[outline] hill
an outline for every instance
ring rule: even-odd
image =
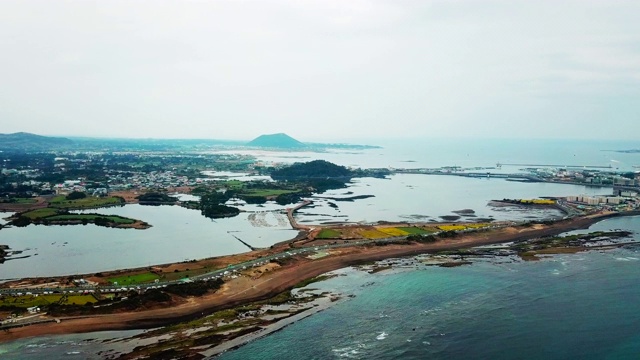
[[[303,148],[307,146],[305,144],[283,133],[274,134],[262,135],[258,137],[246,144],[247,146],[254,147],[277,148],[288,149]]]
[[[21,150],[26,151],[56,149],[73,145],[74,142],[66,138],[42,136],[30,133],[18,132],[19,133],[5,134],[0,134],[0,149],[5,150]]]
[[[315,160],[304,163],[297,163],[287,167],[273,171],[270,176],[275,180],[298,180],[321,179],[335,179],[348,180],[353,176],[353,172],[345,167],[341,166],[322,160]]]

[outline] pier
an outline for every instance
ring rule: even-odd
[[[509,180],[528,182],[544,182],[544,180],[539,177],[530,174],[522,173],[505,173],[483,172],[461,172],[443,171],[439,169],[395,169],[393,173],[412,174],[435,175],[442,175],[466,177],[477,178],[503,178]]]
[[[504,165],[505,166],[513,166],[536,167],[543,167],[566,168],[583,168],[604,169],[609,169],[613,168],[611,164],[605,166],[591,165],[567,165],[545,164],[529,164],[507,163],[498,163],[495,165],[499,168]]]

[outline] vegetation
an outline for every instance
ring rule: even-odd
[[[439,229],[445,231],[460,231],[472,229],[478,229],[491,226],[490,224],[484,223],[472,223],[468,224],[464,223],[462,224],[442,225],[438,226]]]
[[[341,233],[337,230],[328,228],[324,228],[317,234],[316,238],[319,239],[330,239],[339,238],[341,237]]]
[[[46,307],[53,304],[62,305],[84,305],[88,303],[95,303],[98,301],[95,296],[90,294],[86,295],[78,294],[79,295],[59,294],[50,294],[46,295],[40,295],[6,296],[0,297],[0,309],[5,308],[27,308],[36,306],[39,307]]]
[[[167,286],[163,291],[181,296],[201,296],[205,294],[211,290],[216,290],[220,288],[224,282],[222,279],[214,279],[216,280],[202,281],[197,281],[180,284],[176,284]]]
[[[418,227],[399,227],[397,228],[409,234],[416,234],[421,235],[426,234],[430,234],[436,231],[431,230],[428,230],[424,228]]]
[[[407,241],[411,241],[421,243],[432,243],[437,241],[437,239],[435,236],[431,235],[416,234],[412,234],[407,237]]]
[[[148,272],[140,274],[123,276],[108,278],[108,282],[112,284],[123,285],[140,284],[145,283],[149,283],[155,281],[156,279],[160,279],[160,276],[154,273]]]
[[[322,179],[339,179],[348,181],[353,176],[352,171],[343,166],[341,166],[322,160],[315,160],[307,163],[297,163],[284,168],[272,171],[271,176],[274,180],[297,180]]]
[[[551,199],[504,199],[499,202],[514,204],[519,205],[553,205],[557,202],[556,201]]]
[[[83,199],[87,197],[86,193],[77,191],[74,191],[70,193],[64,198],[67,200],[76,200]]]
[[[376,239],[385,238],[389,237],[389,235],[385,233],[375,229],[359,229],[358,231],[364,238],[369,239]]]
[[[49,200],[49,208],[66,209],[70,210],[73,209],[81,209],[105,207],[119,205],[124,205],[125,202],[123,198],[114,196],[108,197],[86,197],[69,200],[66,196],[57,196]]]
[[[157,205],[167,204],[172,205],[174,204],[179,200],[175,197],[173,197],[161,192],[148,192],[137,197],[140,204]]]
[[[410,234],[398,228],[392,227],[378,227],[377,230],[390,236],[395,237],[404,236]]]
[[[113,227],[121,225],[134,224],[136,220],[115,215],[89,214],[80,214],[70,213],[65,210],[50,208],[43,208],[15,214],[11,219],[10,224],[19,227],[23,227],[32,224],[54,225],[79,224],[85,224],[92,223],[99,226]]]
[[[236,216],[240,213],[239,209],[234,207],[223,205],[206,204],[201,208],[201,212],[205,217],[212,218],[217,218],[232,217]]]

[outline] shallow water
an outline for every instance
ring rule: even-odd
[[[448,359],[455,358],[502,359],[568,359],[617,359],[636,358],[640,351],[640,259],[638,246],[620,249],[552,256],[538,262],[480,260],[469,266],[453,268],[421,267],[417,270],[393,270],[370,274],[357,270],[343,270],[347,275],[316,284],[324,289],[335,289],[355,296],[321,313],[292,325],[280,332],[223,355],[219,359],[339,359]],[[594,225],[595,229],[616,228],[627,222],[635,232],[640,226],[640,217],[610,220]]]

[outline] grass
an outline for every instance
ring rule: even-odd
[[[66,200],[65,196],[56,196],[49,201],[49,206],[54,208],[65,209],[74,209],[93,208],[110,206],[122,204],[122,199],[115,197],[106,197],[102,198],[98,197],[87,197],[82,199],[72,200]]]
[[[198,269],[181,271],[177,272],[170,272],[163,274],[165,279],[165,280],[170,281],[179,280],[192,277],[196,275],[200,275],[208,272],[212,270],[208,268],[200,268]]]
[[[417,227],[399,227],[397,228],[409,234],[423,235],[428,234],[435,232],[435,231]]]
[[[32,204],[37,203],[37,200],[32,198],[13,198],[15,204]]]
[[[93,303],[97,302],[97,299],[92,295],[69,295],[63,303],[63,305],[84,305],[88,303]]]
[[[239,190],[243,189],[245,184],[242,181],[238,180],[227,180],[220,184],[229,189],[235,190]]]
[[[390,236],[395,236],[393,237],[409,235],[409,233],[399,228],[391,227],[380,227],[382,228],[377,228],[377,230]]]
[[[359,229],[358,231],[364,238],[369,239],[377,239],[389,237],[389,235],[383,232],[373,229]]]
[[[250,196],[257,196],[268,197],[277,196],[283,194],[287,194],[297,192],[297,190],[275,189],[245,189],[241,194],[241,195]]]
[[[103,218],[107,219],[111,222],[121,224],[131,224],[135,222],[135,220],[115,215],[105,215],[83,214],[66,214],[64,215],[59,215],[48,217],[47,216],[47,220],[56,221],[68,221],[81,220],[94,221],[98,218]]]
[[[155,281],[156,279],[160,279],[159,275],[149,272],[146,273],[109,278],[108,280],[111,284],[115,284],[117,282],[118,285],[129,285],[134,284],[147,283]]]
[[[51,304],[72,305],[70,304],[79,305],[83,305],[89,303],[94,303],[98,300],[92,295],[74,295],[52,294],[50,295],[41,295],[37,296],[33,295],[13,296],[7,296],[0,298],[0,306],[13,306],[23,308],[27,308],[36,306],[43,307]]]
[[[54,295],[41,295],[36,297],[32,295],[14,296],[5,296],[0,299],[0,306],[13,306],[17,307],[26,308],[36,306],[43,306],[59,302],[62,297],[59,293]]]
[[[332,229],[322,229],[318,234],[315,239],[330,239],[339,238],[341,237],[341,233],[339,231]]]
[[[57,210],[56,209],[48,208],[43,208],[41,209],[37,209],[22,213],[21,215],[28,218],[32,220],[35,220],[44,218],[56,215],[57,214]]]

